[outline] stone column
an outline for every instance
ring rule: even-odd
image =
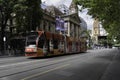
[[[67,35],[70,36],[70,22],[67,22],[68,26],[67,24],[68,28],[68,30],[67,33],[68,31]]]

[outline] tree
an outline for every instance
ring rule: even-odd
[[[4,43],[3,39],[5,35],[5,30],[7,23],[11,16],[11,14],[13,11],[14,4],[15,4],[17,0],[0,0],[0,18],[1,22],[0,20],[1,34],[0,43],[1,41],[0,45],[1,43],[1,50],[4,50]]]
[[[84,34],[84,36],[88,41],[88,48],[91,48],[92,42],[90,34],[91,34],[91,30],[84,30],[79,34],[82,35]]]
[[[111,38],[115,38],[120,41],[120,27],[119,29],[120,21],[120,14],[119,16],[120,12],[120,9],[119,4],[120,6],[120,1],[118,0],[74,0],[76,4],[81,5],[82,5],[82,9],[87,8],[88,8],[88,14],[92,15],[93,18],[98,18],[99,20],[100,21],[101,21],[103,26],[107,32],[108,32],[111,37]]]
[[[1,35],[0,42],[1,50],[4,50],[4,43],[3,39],[5,35],[5,30],[9,19],[10,20],[12,16],[13,18],[13,14],[15,14],[14,18],[11,19],[15,19],[11,21],[14,21],[15,24],[16,22],[15,27],[16,27],[18,32],[22,32],[26,31],[35,30],[37,26],[38,27],[40,24],[40,22],[42,14],[41,7],[40,9],[41,0],[0,0],[0,19]]]
[[[41,0],[18,0],[18,4],[15,6],[16,20],[16,25],[18,32],[25,31],[26,31],[36,30],[37,29],[35,28],[40,26],[40,22],[42,15],[42,11],[40,6],[41,2]]]

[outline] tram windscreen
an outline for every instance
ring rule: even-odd
[[[32,34],[34,33],[30,34],[32,35],[28,35],[27,40],[27,46],[32,45],[36,45],[36,42],[38,35],[37,33]]]

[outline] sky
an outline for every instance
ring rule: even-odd
[[[83,9],[85,10],[81,10],[83,11],[79,13],[79,16],[83,18],[86,22],[87,24],[87,28],[90,30],[92,30],[93,24],[93,20],[90,15],[87,15],[87,11],[88,13],[87,9]],[[55,6],[60,4],[64,4],[63,3],[68,7],[70,4],[72,0],[43,0],[41,1],[46,3],[44,4],[51,5],[55,5]]]

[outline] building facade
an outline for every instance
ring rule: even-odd
[[[106,46],[107,44],[107,33],[100,23],[101,22],[97,19],[94,19],[93,27],[92,34],[92,38],[93,44],[98,45],[102,45]],[[102,43],[104,42],[101,43],[101,40],[102,42],[104,40],[106,42]]]
[[[44,7],[43,12],[44,10],[44,14],[45,13],[42,21],[41,22],[40,29],[45,31],[49,31],[55,33],[59,33],[66,34],[68,36],[72,37],[76,39],[79,39],[80,35],[81,28],[80,24],[81,22],[80,18],[78,14],[78,8],[76,4],[72,1],[69,7],[68,8],[63,4],[62,4],[57,7],[52,5],[53,6],[48,6]],[[58,16],[64,20],[64,27],[65,31],[63,32],[57,31],[56,29],[56,25],[55,20],[57,15]],[[46,15],[46,13],[52,14],[50,15]]]
[[[100,27],[98,19],[94,19],[93,27],[92,34],[92,39],[94,44],[98,44],[98,37],[100,34]]]

